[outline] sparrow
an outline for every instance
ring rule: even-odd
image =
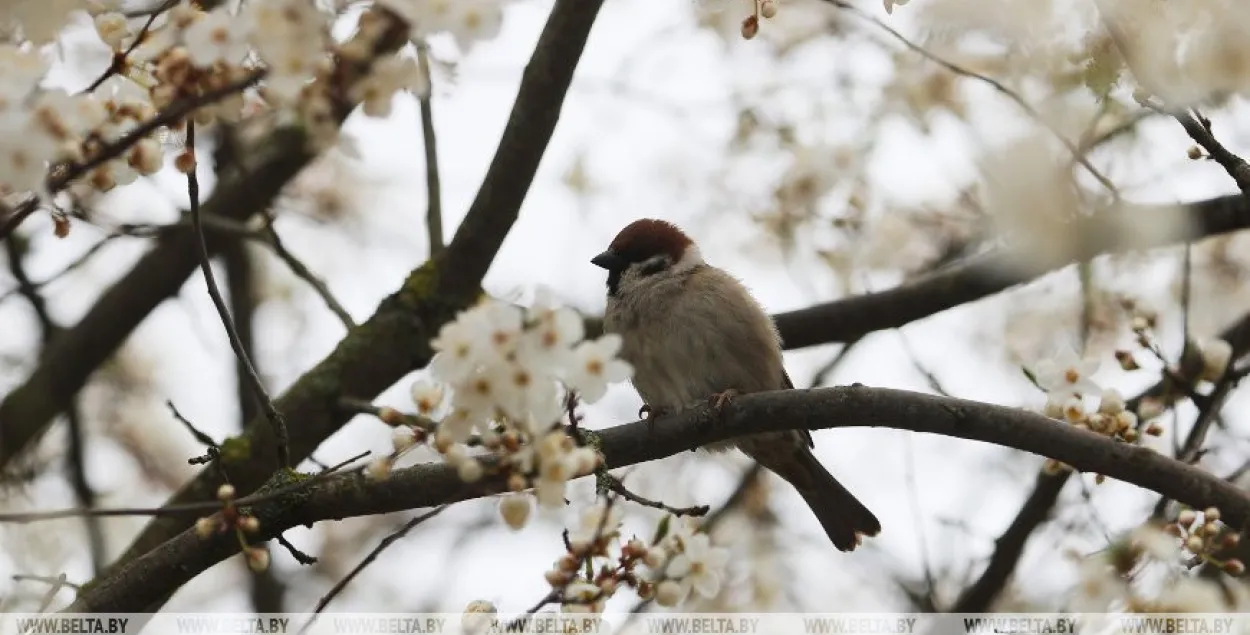
[[[741,282],[725,271],[705,263],[696,244],[680,228],[663,220],[643,219],[630,224],[618,233],[606,251],[594,257],[590,263],[607,270],[607,304],[604,317],[604,330],[622,336],[621,357],[635,368],[632,383],[644,401],[649,420],[711,401],[719,408],[734,395],[794,388],[783,366],[781,338],[772,320]],[[754,434],[705,446],[706,451],[723,452],[735,447],[792,485],[815,514],[831,542],[839,551],[852,551],[864,537],[878,534],[881,526],[875,515],[822,466],[813,454],[814,442],[807,429]]]

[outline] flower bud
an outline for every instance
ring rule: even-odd
[[[388,477],[393,466],[388,457],[382,457],[370,462],[363,472],[367,478],[374,480],[384,480]]]
[[[1196,512],[1191,509],[1185,509],[1178,513],[1177,523],[1184,527],[1189,527],[1196,521]]]
[[[484,475],[484,469],[480,461],[472,458],[467,458],[458,465],[457,471],[460,478],[467,483],[473,483],[479,481]]]
[[[201,517],[196,521],[195,528],[196,535],[201,539],[206,539],[210,537],[217,531],[218,525],[216,521],[210,517]]]
[[[776,16],[777,9],[776,2],[773,0],[763,0],[760,6],[760,13],[763,18],[770,19]]]
[[[1221,518],[1220,510],[1216,507],[1212,506],[1205,509],[1203,513],[1204,515],[1204,520],[1209,523],[1218,522]]]
[[[244,516],[239,522],[240,528],[249,533],[254,533],[260,530],[260,520],[254,516]]]
[[[1192,160],[1197,160],[1203,158],[1203,152],[1198,146],[1194,145],[1188,148],[1187,153],[1187,157]]]
[[[530,515],[532,506],[529,495],[519,494],[513,494],[502,497],[499,508],[502,518],[509,527],[515,530],[519,530],[525,526]]]
[[[685,594],[680,584],[672,580],[664,580],[657,585],[655,592],[655,602],[661,606],[668,607],[674,607],[681,603]]]
[[[1186,548],[1195,554],[1203,552],[1204,547],[1204,542],[1202,538],[1196,535],[1191,535],[1186,542]]]
[[[262,572],[268,569],[270,564],[270,555],[268,550],[263,547],[249,547],[245,549],[245,555],[248,566],[253,572]]]
[[[1120,392],[1112,388],[1103,391],[1099,406],[1099,412],[1108,415],[1115,415],[1125,410],[1125,401]]]
[[[617,589],[619,582],[615,577],[609,577],[599,582],[599,587],[603,596],[611,596]]]
[[[174,162],[175,168],[180,172],[184,174],[191,174],[196,168],[196,159],[194,151],[186,150],[177,155]]]
[[[553,587],[560,587],[566,585],[571,578],[571,575],[565,572],[553,569],[545,572],[544,577],[547,582]]]
[[[413,429],[408,426],[402,425],[393,429],[391,438],[393,447],[395,452],[403,452],[416,445],[417,439]]]
[[[1239,576],[1245,573],[1245,566],[1240,559],[1234,559],[1227,560],[1222,567],[1223,571],[1230,575]]]
[[[655,547],[648,549],[643,559],[644,564],[651,569],[658,569],[663,566],[667,558],[667,553],[661,548]]]
[[[1140,369],[1140,365],[1136,361],[1132,353],[1125,350],[1117,350],[1115,353],[1115,357],[1121,368],[1126,371],[1132,371]]]
[[[236,492],[235,488],[229,484],[223,484],[218,489],[216,495],[218,500],[224,502],[229,501],[235,498]]]
[[[750,15],[744,19],[741,25],[741,36],[745,39],[749,40],[754,38],[758,34],[759,26],[758,18],[754,15]]]

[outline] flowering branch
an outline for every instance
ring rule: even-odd
[[[436,329],[479,298],[482,277],[512,226],[558,120],[561,105],[602,2],[598,0],[557,0],[523,75],[515,103],[497,151],[478,194],[447,248],[434,260],[413,271],[402,287],[382,302],[374,316],[348,333],[333,353],[299,379],[276,402],[278,409],[301,424],[292,430],[291,449],[293,458],[304,458],[352,416],[327,406],[346,394],[369,399],[430,360],[429,340]],[[124,565],[187,529],[185,519],[161,519],[147,526],[119,561]],[[253,459],[232,466],[232,479],[243,492],[260,485],[272,475],[272,463]],[[216,489],[217,479],[210,471],[203,471],[170,501],[180,503],[208,499]],[[253,421],[245,435],[254,450],[271,447],[273,440],[265,421]],[[222,215],[237,216],[259,208],[244,209],[221,208]],[[0,442],[0,461],[8,456],[9,444]],[[92,350],[113,349],[98,342],[92,342]],[[5,404],[0,404],[0,420],[5,420]],[[56,387],[75,391],[81,384]],[[0,435],[7,433],[7,419]]]
[[[616,468],[664,458],[714,442],[753,433],[799,428],[816,429],[865,426],[909,430],[998,444],[1046,456],[1083,471],[1095,472],[1155,491],[1195,508],[1219,507],[1227,524],[1237,529],[1250,521],[1250,495],[1213,475],[1140,446],[1114,441],[1102,435],[1067,425],[1022,409],[898,390],[857,386],[791,390],[741,395],[717,412],[706,406],[659,418],[651,430],[645,420],[618,426],[597,433],[608,467]],[[261,535],[324,520],[431,507],[506,492],[508,479],[488,477],[473,483],[464,482],[456,468],[445,464],[428,464],[392,471],[385,480],[373,480],[358,474],[342,474],[310,484],[296,496],[252,507],[261,521]],[[238,551],[237,543],[202,543],[193,531],[185,531],[93,583],[68,610],[75,611],[127,612],[148,606],[165,589],[176,588],[207,568]]]
[[[1118,198],[1118,189],[1111,181],[1089,162],[1084,151],[1071,141],[1017,93],[991,77],[972,71],[941,57],[913,42],[881,20],[864,12],[861,8],[845,0],[823,0],[832,5],[849,12],[879,28],[908,49],[918,54],[957,75],[983,82],[1015,103],[1031,118],[1040,124],[1069,151],[1074,161],[1079,164],[1097,180],[1101,185]]]

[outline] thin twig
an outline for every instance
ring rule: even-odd
[[[87,509],[75,508],[41,512],[20,512],[0,513],[0,522],[29,523],[85,516],[111,517],[122,516],[181,516],[219,510],[222,506],[219,501],[205,501],[190,503],[174,504],[156,508],[103,508]],[[336,465],[315,474],[299,482],[288,485],[263,494],[247,496],[233,501],[236,507],[252,506],[271,501],[308,487],[337,473],[347,465],[370,455],[367,450]]]
[[[375,561],[382,552],[394,543],[407,535],[412,529],[447,509],[450,505],[442,505],[430,511],[415,517],[407,522],[397,530],[383,538],[377,546],[355,567],[342,579],[335,584],[318,602],[309,621],[298,631],[302,635],[316,622],[318,616],[334,598],[340,594],[350,582],[354,580],[368,565]]]
[[[220,448],[219,444],[214,441],[211,437],[199,429],[188,419],[179,412],[172,400],[167,400],[166,404],[171,412],[172,416],[186,427],[198,443],[210,448]]]
[[[809,385],[815,387],[824,385],[829,376],[847,359],[851,351],[862,339],[862,337],[857,337],[844,344],[834,356],[814,373]]]
[[[187,178],[190,212],[200,252],[200,266],[205,279],[208,292],[227,334],[231,346],[242,368],[246,370],[253,391],[274,431],[278,459],[280,467],[290,467],[289,435],[284,418],[277,410],[243,347],[215,280],[203,228],[199,202],[198,165],[195,159],[195,125],[193,121],[187,120],[186,150],[193,160],[187,174]]]
[[[535,614],[546,605],[555,602],[562,602],[567,588],[576,577],[569,575],[563,584],[553,586],[552,590],[523,613],[508,624],[506,632],[519,632],[527,619]],[[597,527],[589,544],[594,545],[598,543],[606,528],[611,514],[611,510],[619,497],[604,494],[605,507]],[[588,548],[582,551],[578,556],[573,571],[580,571],[592,557],[593,550]]]
[[[55,582],[50,583],[51,585],[40,604],[37,613],[43,613],[50,607],[56,596],[62,588],[68,586],[67,578],[67,574],[61,573],[55,578]]]
[[[299,564],[308,566],[318,563],[318,558],[309,555],[296,547],[282,534],[278,534],[275,539],[286,549]]]
[[[1243,194],[1250,194],[1250,165],[1243,159],[1223,146],[1215,137],[1212,131],[1210,120],[1195,111],[1191,114],[1187,112],[1174,112],[1168,113],[1181,124],[1188,135],[1197,143],[1205,149],[1209,157],[1221,166],[1233,179]]]
[[[430,245],[430,257],[434,258],[444,249],[444,243],[441,204],[441,186],[436,138],[432,110],[432,78],[428,56],[428,45],[423,41],[417,41],[415,45],[420,73],[426,78],[426,91],[418,96],[423,134],[427,192],[427,229]]]
[[[81,588],[80,584],[69,582],[64,574],[55,577],[30,574],[14,574],[10,577],[15,581],[27,581],[38,582],[51,585],[67,587],[77,590]]]
[[[356,324],[351,316],[332,294],[324,281],[317,276],[299,259],[286,248],[274,226],[275,218],[271,213],[267,213],[264,231],[268,238],[267,243],[272,249],[277,257],[283,261],[297,277],[301,278],[310,285],[330,310],[342,323],[349,330],[355,328]]]
[[[1014,102],[1031,117],[1048,130],[1071,154],[1074,159],[1117,199],[1119,199],[1118,189],[1113,183],[1088,161],[1081,149],[1066,137],[1018,94],[995,79],[963,67],[939,56],[912,41],[884,22],[845,0],[823,0],[826,2],[854,14],[861,19],[869,22],[887,33],[905,47],[957,75],[980,81],[988,85]]]
[[[680,508],[670,506],[662,502],[648,499],[637,494],[628,489],[621,480],[605,470],[600,476],[606,483],[608,489],[620,495],[625,499],[644,506],[660,510],[676,516],[704,516],[710,512],[710,505],[700,505]]]
[[[110,64],[101,75],[82,92],[89,93],[93,92],[111,77],[124,71],[130,55],[142,44],[157,18],[167,10],[178,4],[179,0],[166,0],[147,14],[147,20],[132,42],[125,51],[114,54]]]

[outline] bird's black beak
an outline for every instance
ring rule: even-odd
[[[610,250],[602,253],[591,259],[590,263],[609,271],[620,271],[624,269],[626,264],[620,256]]]

